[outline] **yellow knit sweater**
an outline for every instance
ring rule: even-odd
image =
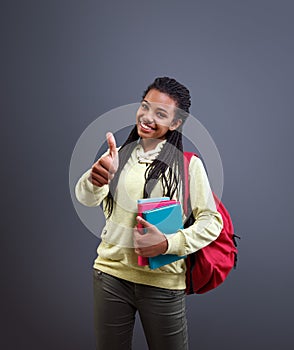
[[[175,262],[153,270],[146,266],[138,266],[137,257],[133,247],[133,229],[136,225],[137,199],[143,198],[144,176],[146,165],[138,162],[138,152],[142,151],[142,146],[138,143],[121,173],[114,199],[114,208],[111,217],[107,220],[101,236],[101,241],[97,249],[98,255],[94,262],[94,268],[115,276],[132,282],[170,289],[185,289],[185,275],[186,269],[185,260],[181,259]],[[192,157],[189,167],[189,185],[191,204],[196,222],[188,228],[182,229],[167,237],[168,241],[168,249],[165,254],[187,255],[204,247],[217,238],[222,228],[223,223],[221,216],[217,211],[206,173],[201,160],[196,157]],[[102,202],[105,207],[105,199],[109,191],[109,186],[97,187],[88,180],[91,168],[81,176],[76,185],[75,192],[77,200],[88,207],[99,206]],[[162,188],[161,181],[158,181],[150,197],[162,197]],[[157,147],[159,152],[164,142],[161,142]],[[180,190],[179,201],[183,201],[182,194]],[[187,219],[183,212],[183,220]]]

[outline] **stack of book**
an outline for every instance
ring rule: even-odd
[[[182,214],[181,203],[175,200],[172,200],[168,197],[159,197],[161,198],[156,198],[138,199],[138,216],[142,217],[151,224],[156,226],[160,232],[166,235],[176,233],[179,229],[183,228]],[[178,260],[187,257],[170,254],[162,254],[155,257],[146,258],[138,255],[138,265],[142,266],[149,265],[150,269],[155,269],[164,265],[166,265]],[[137,226],[144,234],[144,228],[140,222]]]

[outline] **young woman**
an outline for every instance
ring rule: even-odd
[[[195,221],[190,227],[182,229],[167,237],[156,228],[136,215],[138,198],[167,196],[183,203],[184,183],[183,147],[181,130],[188,115],[191,102],[189,90],[174,79],[164,77],[156,79],[145,91],[136,115],[136,124],[124,144],[117,150],[114,135],[107,133],[108,150],[79,180],[76,186],[76,197],[85,206],[97,206],[103,202],[106,222],[97,251],[98,255],[94,262],[94,312],[97,349],[127,350],[131,348],[135,315],[138,310],[148,345],[151,350],[161,349],[177,350],[188,349],[188,338],[185,305],[185,276],[186,266],[184,258],[154,270],[138,264],[138,256],[149,257],[165,254],[187,255],[202,248],[217,238],[222,228],[222,218],[216,209],[206,173],[200,158],[192,157],[189,167],[189,186],[191,205]],[[139,221],[145,228],[144,235],[136,227]],[[187,219],[183,212],[183,220]]]

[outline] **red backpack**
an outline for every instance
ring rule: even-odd
[[[237,257],[237,251],[235,238],[241,238],[234,234],[234,230],[231,218],[229,213],[223,204],[213,192],[214,198],[218,212],[221,214],[223,221],[223,228],[218,238],[205,247],[187,256],[186,261],[187,270],[186,273],[186,294],[202,294],[215,288],[221,284],[226,278],[233,267],[236,267]],[[188,168],[192,156],[197,156],[196,154],[184,151],[185,186],[184,203],[184,211],[187,216],[189,203]],[[185,223],[185,227],[190,226],[195,220],[192,214]]]

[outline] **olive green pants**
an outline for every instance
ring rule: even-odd
[[[138,311],[144,331],[147,343],[150,350],[188,350],[187,322],[186,317],[185,294],[184,290],[172,290],[160,288],[129,282],[94,269],[93,274],[94,296],[94,321],[96,340],[96,350],[128,350],[132,349],[132,339],[136,312]]]

